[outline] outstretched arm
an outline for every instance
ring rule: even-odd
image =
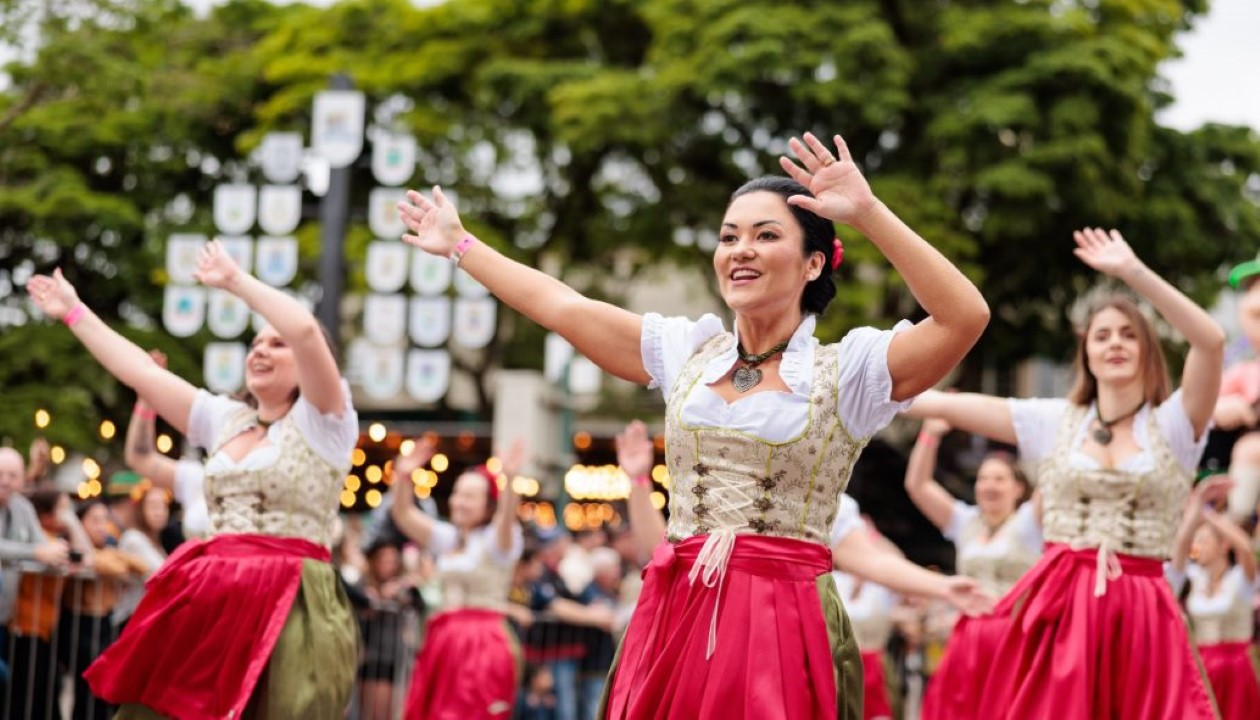
[[[1234,553],[1236,561],[1241,569],[1248,584],[1254,584],[1257,573],[1257,564],[1256,557],[1249,538],[1244,530],[1226,516],[1206,507],[1203,511],[1204,521],[1215,529]]]
[[[648,434],[646,426],[639,420],[630,423],[616,438],[618,466],[631,479],[630,494],[627,502],[631,528],[634,534],[638,557],[641,564],[646,564],[657,546],[665,539],[667,527],[662,513],[651,505],[652,486],[650,474],[655,460],[654,445]]]
[[[640,352],[642,316],[609,304],[589,299],[555,278],[511,259],[473,238],[464,228],[454,204],[435,186],[432,201],[415,191],[408,192],[408,202],[398,204],[402,219],[411,232],[402,239],[438,257],[451,257],[456,253],[459,266],[505,303],[544,327],[561,335],[579,351],[606,372],[638,384],[647,384],[651,379],[643,365]]]
[[[181,433],[186,433],[189,415],[196,393],[196,388],[184,380],[154,363],[145,351],[112,329],[78,298],[77,293],[58,267],[51,276],[36,275],[28,282],[27,289],[38,308],[49,317],[65,321],[73,333],[100,364],[118,380],[134,390]]]
[[[1201,437],[1206,430],[1216,405],[1221,383],[1225,338],[1224,331],[1204,310],[1145,265],[1136,255],[1117,230],[1087,229],[1073,233],[1077,246],[1075,254],[1093,269],[1118,278],[1149,302],[1190,344],[1181,379],[1182,401],[1194,428],[1196,437]]]
[[[1175,534],[1170,563],[1177,572],[1184,572],[1188,564],[1195,532],[1205,519],[1205,504],[1225,500],[1232,483],[1226,476],[1218,476],[1203,480],[1193,489],[1187,499],[1180,523]]]
[[[951,577],[920,567],[897,555],[880,550],[862,531],[850,533],[833,548],[833,561],[836,568],[865,580],[877,583],[900,593],[944,599],[966,614],[980,614],[992,609],[993,599],[983,594],[974,580],[964,577]]]
[[[156,412],[142,399],[138,399],[129,422],[125,439],[124,456],[125,464],[132,470],[151,481],[157,486],[169,489],[174,488],[178,462],[156,451],[155,443]],[[158,351],[150,351],[150,357],[162,368],[166,367],[166,356]]]
[[[1010,409],[1006,399],[974,393],[959,393],[928,390],[918,396],[905,415],[915,418],[938,418],[946,422],[952,428],[979,435],[997,441],[1014,445],[1018,442]]]
[[[825,218],[854,227],[868,237],[900,273],[917,301],[931,315],[913,328],[892,338],[888,351],[888,369],[893,383],[892,400],[906,400],[935,385],[957,366],[978,339],[989,321],[989,308],[979,290],[956,267],[874,196],[852,157],[843,139],[837,134],[834,139],[839,160],[814,135],[807,133],[803,142],[794,138],[788,143],[804,168],[785,157],[779,158],[783,169],[813,193],[814,197],[794,196],[788,202]]]
[[[411,454],[399,454],[392,464],[392,481],[390,491],[391,500],[390,511],[391,518],[400,531],[422,549],[429,544],[436,521],[416,506],[414,497],[412,473],[428,462],[434,452],[433,442],[423,439],[416,439]]]
[[[509,553],[512,548],[516,529],[519,525],[518,516],[519,496],[514,487],[514,481],[518,474],[528,463],[528,451],[523,440],[517,438],[502,456],[502,472],[505,482],[500,494],[493,522],[496,534],[496,541],[502,553]]]
[[[940,439],[951,430],[947,422],[937,419],[928,419],[923,424],[909,460],[905,477],[905,488],[912,502],[937,528],[943,531],[950,526],[954,512],[954,498],[933,478]]]

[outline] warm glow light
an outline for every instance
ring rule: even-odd
[[[585,431],[580,431],[574,434],[573,443],[578,450],[586,450],[590,448],[591,444],[591,435]]]
[[[47,427],[51,421],[51,417],[48,411],[39,408],[35,413],[34,419],[36,427],[42,429]]]
[[[616,465],[590,466],[578,464],[571,467],[564,477],[564,486],[567,493],[576,500],[618,500],[628,498],[630,489],[630,480]]]
[[[168,434],[162,434],[157,437],[156,442],[156,446],[160,453],[169,453],[173,446],[173,440]]]
[[[438,475],[432,471],[424,471],[424,486],[431,489],[435,487],[438,482]]]
[[[101,472],[101,469],[98,463],[94,460],[90,458],[85,458],[81,465],[84,475],[90,478],[98,478]]]
[[[341,493],[340,498],[341,505],[346,508],[354,507],[353,506],[355,502],[355,497],[354,493],[346,490]]]
[[[365,476],[369,483],[373,483],[374,484],[379,483],[383,475],[382,469],[378,466],[372,465],[365,468]]]
[[[571,531],[576,531],[582,529],[584,522],[584,513],[580,505],[574,503],[566,506],[564,512],[564,522],[566,527]]]
[[[378,443],[384,440],[387,434],[387,431],[384,425],[380,423],[373,423],[369,428],[368,435],[371,440]]]
[[[429,488],[425,486],[416,486],[414,490],[416,497],[420,499],[426,499],[430,496],[431,492]]]
[[[369,507],[374,508],[378,507],[382,501],[382,494],[377,489],[371,489],[365,495],[365,499]]]
[[[87,482],[90,497],[91,496],[96,496],[101,494],[103,488],[101,482],[95,478]]]
[[[431,459],[430,464],[434,471],[439,472],[445,472],[449,466],[449,459],[445,454],[437,453]]]
[[[50,450],[50,459],[55,465],[64,462],[66,455],[65,449],[60,446],[53,446]]]
[[[502,472],[502,461],[497,457],[491,456],[486,462],[486,468],[492,473],[496,475]]]
[[[410,455],[415,449],[415,440],[407,439],[400,443],[399,451],[402,456]]]
[[[100,425],[99,430],[100,437],[105,440],[110,440],[114,438],[116,434],[116,426],[111,420],[103,420]]]
[[[359,467],[363,465],[366,460],[366,453],[360,448],[355,448],[352,453],[352,465],[355,467]]]
[[[666,503],[666,498],[664,494],[658,491],[651,493],[650,498],[652,505],[655,509],[660,510],[664,508]]]
[[[654,466],[651,472],[651,476],[654,481],[665,486],[669,479],[668,471],[665,465],[659,464]]]
[[[466,430],[459,433],[457,442],[461,448],[466,450],[471,448],[475,442],[475,433]]]
[[[89,490],[88,486],[86,482],[80,482],[77,487],[77,494],[80,499],[86,499],[90,497]]]
[[[413,483],[418,486],[422,485],[425,483],[427,476],[427,471],[417,468],[411,472],[410,476]]]
[[[655,436],[653,440],[655,447],[657,451],[663,451],[665,448],[665,436],[662,434]]]
[[[344,488],[352,493],[357,492],[361,486],[361,481],[356,475],[350,475],[345,478]]]

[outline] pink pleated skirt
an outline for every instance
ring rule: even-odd
[[[955,625],[946,646],[946,651],[930,680],[923,702],[920,720],[949,720],[971,716],[987,681],[990,663],[1010,624],[1010,616],[993,614],[979,617],[961,617]]]
[[[518,678],[517,646],[504,614],[486,609],[465,608],[440,613],[431,618],[426,627],[426,634],[413,671],[405,711],[406,720],[504,720],[511,716]]]
[[[830,575],[830,550],[822,545],[793,539],[755,535],[738,535],[720,589],[688,578],[706,536],[692,537],[676,544],[661,543],[645,571],[642,592],[618,654],[605,699],[605,718],[620,720],[691,720],[709,718],[728,720],[860,720],[863,679],[860,655]],[[712,656],[708,651],[715,608],[717,612]]]
[[[1199,645],[1199,651],[1222,718],[1226,720],[1255,720],[1260,717],[1260,684],[1251,660],[1249,642],[1241,641]]]
[[[864,675],[864,707],[863,716],[864,720],[887,720],[892,718],[892,708],[888,693],[884,664],[884,654],[882,650],[874,650],[861,652]]]

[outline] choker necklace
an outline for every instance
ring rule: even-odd
[[[1113,434],[1110,428],[1117,423],[1134,415],[1146,404],[1145,399],[1143,402],[1124,414],[1110,420],[1105,420],[1101,417],[1101,413],[1096,403],[1096,419],[1099,426],[1092,431],[1092,437],[1099,445],[1106,446],[1113,440]]]
[[[758,354],[750,354],[745,351],[741,344],[737,344],[737,352],[740,360],[746,364],[736,369],[732,379],[733,385],[737,392],[744,393],[757,385],[762,381],[763,373],[757,366],[773,356],[785,350],[790,340],[785,340],[764,353]]]

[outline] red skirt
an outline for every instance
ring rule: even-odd
[[[476,720],[509,717],[512,712],[518,677],[515,645],[504,614],[486,609],[466,608],[440,613],[429,620],[424,640],[413,671],[405,712],[406,720]]]
[[[864,705],[863,716],[864,720],[886,720],[892,718],[892,709],[887,690],[886,678],[884,670],[884,654],[880,649],[871,651],[863,651],[861,655],[864,674]]]
[[[1199,650],[1206,674],[1213,690],[1223,720],[1254,720],[1260,717],[1260,686],[1249,653],[1249,641],[1240,641],[1200,645]]]
[[[785,538],[738,534],[723,579],[715,588],[688,577],[707,536],[692,537],[676,544],[660,543],[644,573],[644,584],[612,674],[606,701],[606,717],[618,720],[691,720],[698,718],[777,720],[832,719],[837,716],[837,679],[841,673],[835,662],[817,578],[824,576],[832,591],[830,550],[823,545]],[[707,654],[715,608],[717,612],[714,653]],[[860,678],[859,658],[844,670]]]
[[[978,617],[961,617],[955,625],[946,645],[945,653],[930,680],[923,701],[921,720],[949,720],[971,716],[987,681],[991,661],[1010,624],[1009,616],[992,614]]]
[[[1157,560],[1116,554],[1119,573],[1107,581],[1104,594],[1095,597],[1097,549],[1073,550],[1061,544],[1051,544],[1037,564],[1002,599],[993,613],[1011,619],[990,661],[985,682],[969,712],[955,714],[956,718],[1043,720],[1213,720],[1218,717],[1181,614]]]
[[[209,720],[240,715],[269,659],[300,586],[303,559],[329,560],[328,549],[302,539],[252,535],[221,535],[207,541],[186,541],[146,583],[146,592],[120,638],[100,655],[84,674],[95,695],[114,705],[140,703],[162,714],[184,720]]]

